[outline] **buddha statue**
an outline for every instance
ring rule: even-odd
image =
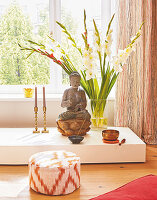
[[[81,134],[79,135],[84,135],[90,128],[89,129],[90,123],[90,119],[91,117],[89,113],[86,109],[87,103],[86,96],[84,90],[79,87],[80,85],[81,76],[80,75],[78,72],[75,71],[71,73],[69,77],[70,81],[70,85],[71,87],[65,90],[62,98],[61,107],[66,108],[67,108],[67,111],[64,112],[59,115],[59,119],[57,122],[59,131],[63,134],[63,130],[65,132],[71,132],[63,135],[73,135],[80,132]],[[58,125],[61,125],[61,127],[63,123],[63,127],[62,128]]]

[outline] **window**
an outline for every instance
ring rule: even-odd
[[[35,84],[39,85],[46,84],[48,93],[61,93],[68,82],[68,76],[62,71],[60,67],[56,65],[47,58],[46,57],[35,54],[27,59],[25,59],[28,52],[19,50],[18,43],[23,44],[30,39],[39,41],[42,43],[50,43],[47,36],[52,30],[57,41],[60,41],[65,48],[70,52],[72,59],[77,67],[81,66],[81,60],[76,55],[75,51],[71,51],[71,48],[68,48],[68,43],[63,34],[61,34],[60,28],[56,25],[55,21],[61,21],[66,26],[69,31],[75,35],[76,41],[81,41],[81,33],[84,32],[83,27],[83,10],[86,9],[87,17],[87,22],[89,33],[92,37],[93,31],[93,26],[92,19],[94,18],[99,28],[104,27],[104,24],[108,23],[112,13],[111,2],[114,1],[107,0],[103,1],[103,0],[51,0],[13,0],[0,0],[0,55],[1,53],[0,62],[0,92],[9,93],[13,93],[22,92],[22,88],[31,86]]]

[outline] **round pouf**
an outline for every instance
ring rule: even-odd
[[[30,159],[29,160],[29,184],[32,189],[37,192],[49,195],[59,195],[68,194],[80,187],[80,158],[76,156],[77,155],[71,152],[61,151],[46,151],[44,152],[37,153],[33,155],[32,155]]]

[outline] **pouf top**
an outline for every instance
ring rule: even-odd
[[[29,164],[41,167],[53,168],[60,167],[69,167],[69,166],[74,164],[81,160],[80,159],[80,158],[76,156],[76,154],[71,152],[61,151],[43,151],[45,152],[40,152],[35,154],[31,156],[29,160]]]

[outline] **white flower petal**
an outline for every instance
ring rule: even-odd
[[[90,69],[86,71],[86,79],[89,80],[92,78],[94,78],[94,74],[92,69]]]
[[[123,71],[121,67],[119,66],[121,65],[114,65],[113,67],[116,72],[122,72]]]

